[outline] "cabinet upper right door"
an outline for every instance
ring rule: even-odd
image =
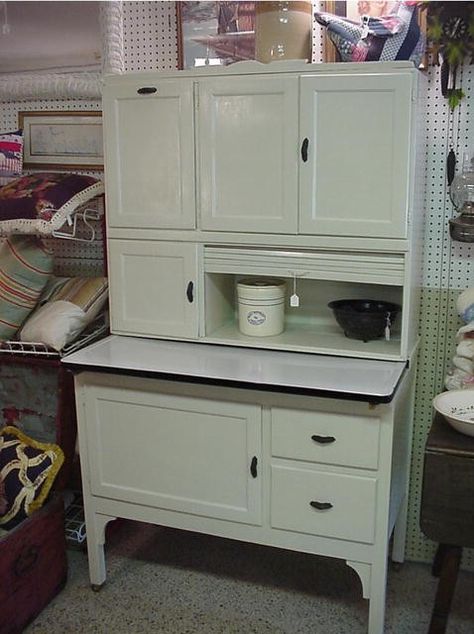
[[[301,78],[301,103],[300,126],[301,143],[306,145],[300,168],[300,203],[299,232],[306,234],[392,238],[405,238],[407,234],[407,220],[410,198],[412,91],[412,75],[402,73],[390,75],[365,74],[349,75],[306,76]]]

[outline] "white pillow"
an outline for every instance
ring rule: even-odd
[[[45,304],[32,314],[25,324],[20,333],[20,340],[24,342],[40,342],[58,351],[62,350],[66,344],[74,340],[80,332],[84,329],[88,322],[85,311],[74,303],[62,300],[58,300]]]

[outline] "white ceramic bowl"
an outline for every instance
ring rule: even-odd
[[[462,389],[443,392],[433,399],[433,406],[439,413],[443,415],[450,425],[458,431],[469,436],[474,436],[474,389]]]

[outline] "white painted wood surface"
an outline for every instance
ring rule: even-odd
[[[393,395],[406,367],[405,363],[339,357],[264,350],[258,350],[173,341],[163,341],[113,335],[63,358],[63,363],[72,366],[87,367],[91,369],[139,372],[160,375],[175,375],[183,379],[190,378],[247,384],[251,386],[311,390],[316,392],[337,393],[369,400],[390,399]]]
[[[185,381],[101,373],[93,365],[75,377],[90,577],[92,584],[103,585],[106,575],[104,552],[106,523],[117,516],[289,549],[345,559],[362,577],[364,597],[370,599],[368,634],[383,634],[388,547],[396,516],[405,519],[403,500],[407,485],[408,463],[392,459],[392,447],[403,445],[410,429],[406,408],[414,374],[407,372],[391,403],[372,406],[364,402],[206,384],[196,385]],[[315,455],[301,454],[301,446],[280,435],[279,446],[273,451],[273,438],[278,438],[282,415],[293,421],[296,436],[327,431],[320,424],[325,417],[335,424],[326,428],[335,435],[335,447],[341,446],[340,460],[329,461],[307,435]],[[360,464],[361,450],[342,464],[345,448],[353,439],[365,437],[369,425],[377,429],[377,433],[369,432],[366,465]],[[396,525],[397,542],[403,541],[405,524]],[[200,345],[182,344],[189,348],[189,359]],[[102,356],[109,371],[113,368],[113,359]]]

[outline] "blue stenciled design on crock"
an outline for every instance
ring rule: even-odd
[[[474,422],[474,404],[472,405],[458,407],[460,406],[451,407],[450,414],[464,419],[468,421]]]
[[[247,320],[250,325],[255,326],[262,325],[266,320],[266,316],[263,312],[259,311],[252,311],[247,314]]]

